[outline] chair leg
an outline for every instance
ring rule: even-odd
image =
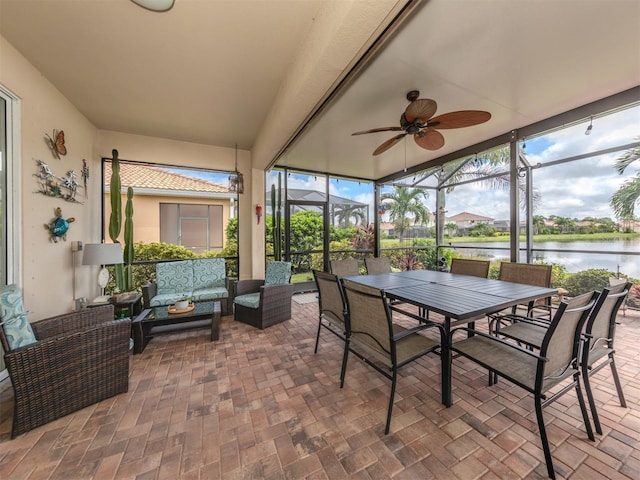
[[[591,386],[589,375],[589,370],[586,362],[583,362],[582,369],[581,369],[584,382],[585,389],[594,424],[595,429],[598,434],[602,436],[602,432],[601,425],[599,419]]]
[[[539,432],[543,449],[549,478],[555,480],[556,476],[555,475],[547,434],[542,413],[542,399],[539,394],[535,394],[535,408]]]
[[[582,414],[585,427],[588,437],[591,441],[595,441],[595,439],[587,411],[584,399],[580,385],[580,374],[576,373],[574,377],[576,394],[578,399]]]
[[[340,388],[343,388],[346,374],[346,370],[348,358],[349,348],[349,340],[345,338],[345,346],[343,355],[343,359],[340,378]]]
[[[389,433],[392,413],[396,386],[397,374],[397,370],[394,366],[392,376],[392,380],[390,396],[388,408],[388,412],[387,417],[385,429],[385,435]]]
[[[322,327],[322,320],[320,317],[318,325],[318,329],[316,339],[314,351],[314,354],[317,354],[318,347],[321,329]]]
[[[609,354],[610,361],[610,365],[612,372],[620,403],[621,407],[627,408],[627,405],[624,396],[620,380],[618,375],[616,366],[615,365],[614,354],[613,352]]]

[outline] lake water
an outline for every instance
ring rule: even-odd
[[[534,261],[543,261],[547,263],[556,263],[564,266],[568,272],[575,272],[595,268],[600,268],[615,272],[619,271],[636,279],[640,279],[640,237],[631,239],[619,239],[588,241],[584,240],[563,242],[554,241],[540,242],[534,242],[534,249],[542,249],[548,251],[533,251]],[[505,242],[481,242],[479,243],[453,243],[453,247],[463,254],[471,256],[486,257],[493,260],[509,259],[509,244]],[[554,250],[573,250],[572,252],[556,251]],[[521,261],[526,261],[523,252]]]

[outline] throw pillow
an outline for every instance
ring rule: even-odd
[[[13,349],[36,342],[36,339],[30,324],[26,317],[27,312],[25,311],[20,288],[16,284],[0,287],[0,323],[3,329],[10,348]]]
[[[8,344],[11,350],[37,342],[35,335],[25,314],[21,316],[3,321],[2,326]]]

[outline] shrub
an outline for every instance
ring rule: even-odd
[[[590,269],[572,274],[567,274],[561,285],[553,285],[556,287],[562,287],[569,291],[568,296],[574,296],[587,292],[596,290],[600,291],[604,288],[609,286],[609,278],[616,275],[614,273],[603,269]]]

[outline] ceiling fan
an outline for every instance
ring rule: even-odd
[[[438,150],[445,144],[444,136],[437,130],[467,127],[487,122],[491,118],[491,114],[485,111],[469,110],[455,111],[433,117],[437,109],[437,103],[431,99],[419,99],[419,91],[413,90],[407,93],[406,98],[411,102],[400,117],[400,126],[375,128],[369,130],[356,132],[351,135],[359,135],[387,131],[399,131],[403,132],[384,142],[374,150],[373,155],[379,155],[397,143],[408,134],[413,136],[416,143],[421,147],[428,150]]]

